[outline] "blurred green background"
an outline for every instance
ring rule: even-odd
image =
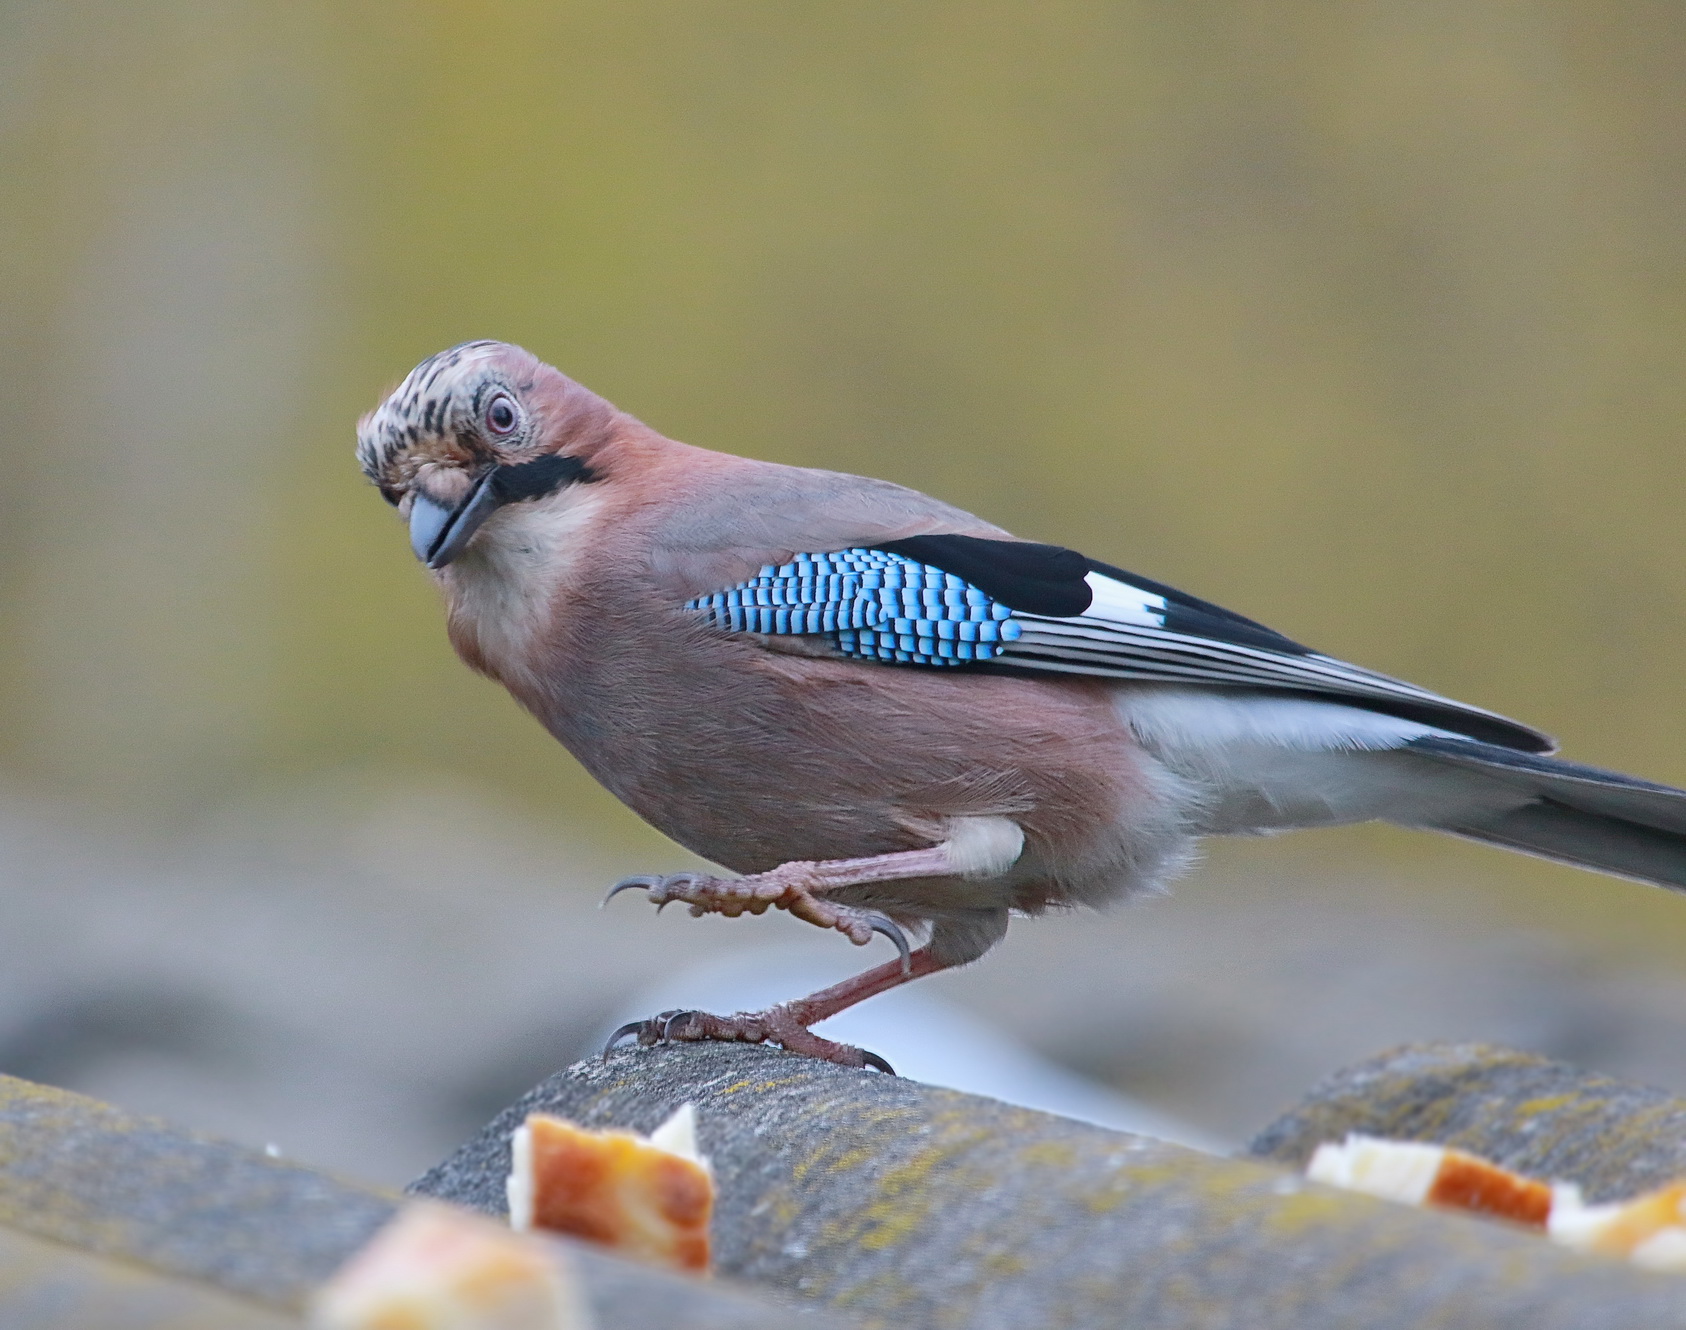
[[[354,420],[423,355],[469,337],[516,340],[670,436],[732,452],[882,475],[1234,607],[1319,648],[1542,725],[1577,758],[1686,784],[1686,450],[1686,8],[1663,0],[1411,0],[1400,4],[1169,0],[1104,3],[655,3],[645,0],[444,3],[9,1],[0,5],[1,763],[12,788],[99,820],[189,831],[209,810],[326,780],[433,785],[562,828],[630,871],[675,854],[592,784],[504,695],[451,657],[432,589],[350,456]],[[1219,869],[1336,874],[1354,865],[1494,890],[1520,914],[1686,957],[1686,908],[1658,894],[1423,836],[1363,829],[1219,851]]]

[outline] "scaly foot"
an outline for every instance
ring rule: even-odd
[[[872,1067],[894,1076],[890,1063],[874,1053],[819,1037],[809,1030],[791,1003],[761,1011],[722,1017],[698,1011],[676,1010],[663,1012],[652,1018],[628,1023],[616,1031],[604,1048],[605,1059],[621,1040],[633,1035],[641,1047],[664,1043],[713,1041],[758,1043],[771,1042],[795,1053],[855,1068]]]
[[[887,915],[879,911],[838,904],[824,899],[820,893],[844,883],[831,880],[824,864],[796,860],[764,873],[729,880],[691,871],[667,876],[643,875],[626,878],[610,889],[604,904],[625,890],[644,889],[658,909],[677,900],[688,904],[693,917],[715,912],[733,917],[746,913],[760,915],[770,908],[782,909],[816,926],[839,931],[857,945],[865,945],[875,933],[884,935],[897,946],[904,969],[910,964],[911,947],[903,929]]]

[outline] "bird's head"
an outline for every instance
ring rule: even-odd
[[[573,486],[602,478],[593,463],[612,434],[616,411],[607,403],[519,347],[495,341],[471,341],[422,361],[384,401],[358,423],[357,457],[364,472],[407,519],[413,552],[431,569],[440,569],[462,554],[485,522],[507,506],[545,500]]]

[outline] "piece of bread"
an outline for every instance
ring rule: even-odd
[[[1466,1152],[1435,1144],[1381,1139],[1352,1133],[1341,1143],[1320,1144],[1306,1170],[1310,1179],[1404,1203],[1465,1210],[1500,1218],[1535,1228],[1546,1229],[1553,1205],[1553,1189],[1549,1184],[1524,1177]]]
[[[560,1244],[548,1244],[534,1236],[515,1233],[495,1220],[436,1202],[417,1202],[408,1205],[338,1270],[312,1301],[310,1324],[318,1330],[591,1330],[589,1313]]]
[[[1450,1147],[1349,1134],[1344,1142],[1320,1144],[1307,1168],[1308,1178],[1408,1204],[1454,1208],[1495,1216],[1544,1230],[1554,1241],[1581,1251],[1618,1257],[1655,1270],[1686,1271],[1686,1180],[1621,1202],[1588,1206],[1574,1184],[1540,1182]]]
[[[1623,1257],[1650,1269],[1686,1271],[1686,1181],[1621,1202],[1590,1206],[1583,1203],[1578,1188],[1560,1183],[1548,1230],[1553,1239],[1579,1250]]]
[[[596,1242],[623,1254],[686,1273],[705,1274],[710,1264],[709,1228],[715,1189],[707,1161],[697,1152],[694,1108],[687,1102],[648,1138],[629,1131],[586,1129],[559,1117],[533,1113],[512,1136],[512,1170],[507,1184],[512,1227],[552,1231]]]

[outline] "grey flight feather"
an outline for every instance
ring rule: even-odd
[[[1686,891],[1686,791],[1581,764],[1516,751],[1470,740],[1430,736],[1407,743],[1406,750],[1450,767],[1482,775],[1527,797],[1516,807],[1439,821],[1434,829],[1553,860]]]

